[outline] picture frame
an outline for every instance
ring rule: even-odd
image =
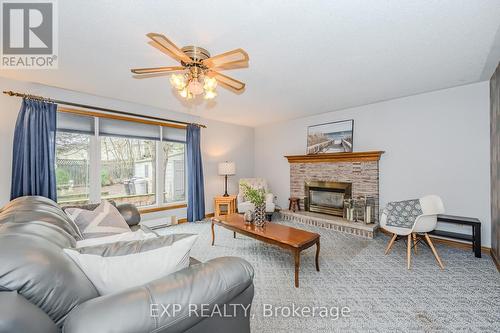
[[[350,120],[337,121],[310,126],[308,127],[307,138],[307,146],[306,150],[307,154],[339,153],[352,152],[353,150],[353,142],[354,120],[350,118]]]

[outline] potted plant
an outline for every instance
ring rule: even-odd
[[[257,226],[262,226],[266,223],[265,214],[265,200],[266,194],[264,189],[260,188],[254,188],[246,183],[241,183],[241,187],[243,191],[244,196],[255,206],[254,215],[254,224]]]

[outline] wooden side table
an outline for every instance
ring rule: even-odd
[[[222,196],[218,196],[214,198],[214,217],[218,217],[226,215],[233,213],[236,213],[236,200],[237,196],[235,195],[231,195],[226,197]]]

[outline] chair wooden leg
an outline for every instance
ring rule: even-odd
[[[417,254],[417,234],[415,233],[412,234],[413,242],[414,253]]]
[[[436,259],[441,269],[444,269],[444,266],[439,256],[438,255],[436,250],[430,238],[426,232],[424,235],[426,240],[430,247],[432,251],[432,252]]]
[[[395,235],[394,233],[393,236],[390,241],[385,251],[385,255],[387,255],[390,251],[393,245],[395,240],[397,237],[396,233]]]
[[[407,267],[409,271],[411,264],[411,252],[412,236],[410,233],[407,238]]]

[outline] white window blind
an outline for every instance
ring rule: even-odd
[[[136,122],[104,118],[100,118],[99,123],[99,135],[104,136],[118,136],[122,137],[142,139],[151,140],[160,140],[160,127],[156,125],[152,125],[144,124]]]
[[[175,128],[171,127],[163,127],[162,130],[163,141],[167,141],[180,142],[185,143],[186,141],[186,129]]]
[[[92,117],[74,114],[63,112],[57,112],[57,130],[60,131],[78,133],[83,133],[93,135],[94,133],[94,118]]]

